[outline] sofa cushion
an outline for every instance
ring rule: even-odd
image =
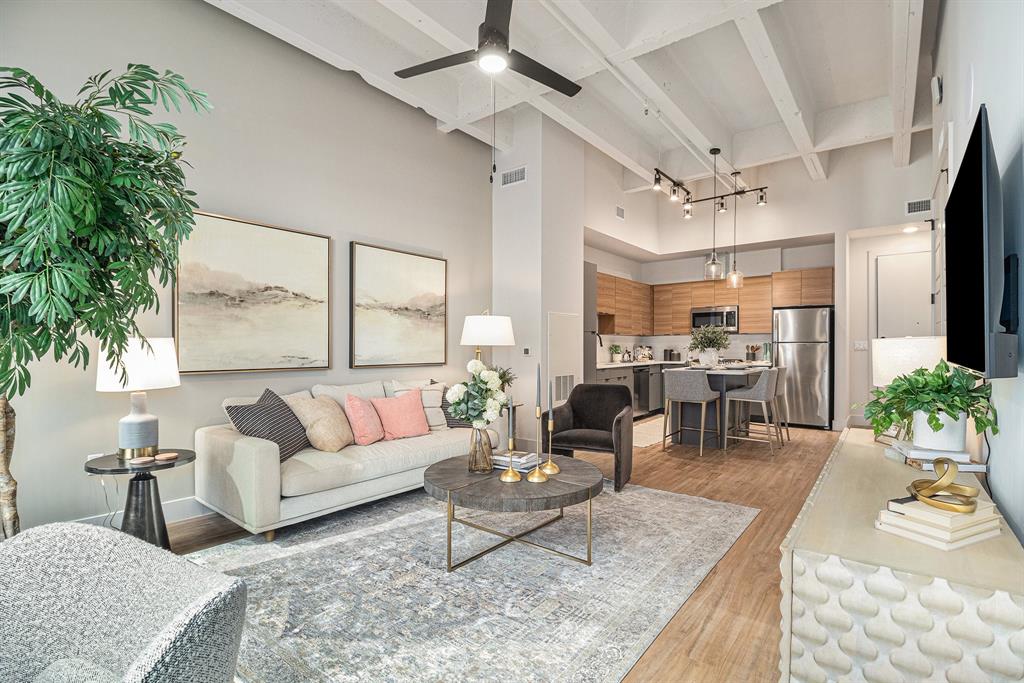
[[[393,397],[397,395],[399,391],[414,388],[418,388],[422,389],[427,387],[436,382],[432,379],[410,379],[405,380],[394,380],[383,383],[387,397]]]
[[[311,448],[300,452],[281,465],[281,494],[286,497],[297,496],[324,491],[414,469],[423,468],[441,460],[468,452],[470,429],[450,429],[412,438],[378,442],[367,446],[352,445],[337,453],[325,453]],[[497,447],[498,438],[497,433],[487,430],[493,447]]]
[[[557,447],[586,450],[609,451],[613,450],[613,433],[609,431],[590,429],[571,429],[553,434],[553,445]]]
[[[118,683],[123,680],[121,676],[92,661],[70,657],[55,660],[36,676],[32,679],[33,683],[81,683],[87,681],[91,683]]]
[[[348,420],[342,408],[329,396],[322,396],[318,398],[292,397],[282,397],[301,422],[311,445],[318,450],[336,452],[354,442],[354,436]]]
[[[424,387],[416,387],[395,381],[391,383],[390,395],[400,396],[414,389],[419,389],[422,401],[423,408],[430,430],[449,429],[445,414],[441,407],[445,388],[443,384],[432,383],[429,379]]]
[[[226,410],[236,430],[244,435],[272,441],[278,445],[281,462],[310,445],[304,427],[289,406],[273,391],[266,389],[256,404],[227,406]]]
[[[357,396],[349,393],[346,397],[344,408],[353,432],[355,443],[362,446],[369,445],[383,439],[385,435],[382,423],[374,407],[369,400]]]
[[[347,396],[352,395],[366,399],[386,396],[384,385],[383,381],[374,381],[359,384],[341,385],[335,385],[317,384],[312,387],[312,393],[313,397],[329,396],[335,400],[340,406],[345,407]]]
[[[247,396],[245,397],[229,397],[224,399],[221,404],[222,409],[226,417],[230,420],[230,416],[227,411],[227,406],[244,405],[250,405],[255,403],[261,398],[258,396]],[[298,398],[312,398],[313,396],[308,389],[288,394],[283,394],[279,396],[287,403],[289,399]]]
[[[430,431],[426,418],[419,389],[413,389],[391,398],[374,398],[370,400],[379,418],[384,430],[384,440],[390,440],[420,436],[426,434]]]

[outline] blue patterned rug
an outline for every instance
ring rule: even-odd
[[[273,544],[253,536],[190,555],[191,560],[246,580],[250,597],[237,674],[245,681],[619,681],[758,513],[756,509],[629,485],[619,494],[607,490],[594,500],[593,563],[591,568],[521,544],[510,544],[448,575],[445,570],[445,506],[418,490],[280,530]],[[566,517],[529,537],[573,554],[585,554],[585,505],[565,509]],[[458,515],[511,533],[545,520],[551,513],[503,515],[458,509]],[[497,537],[457,524],[453,530],[456,561],[493,543]]]

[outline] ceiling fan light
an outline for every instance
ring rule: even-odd
[[[508,65],[507,54],[503,53],[498,47],[488,47],[480,51],[478,58],[478,66],[485,72],[494,74],[504,71]]]

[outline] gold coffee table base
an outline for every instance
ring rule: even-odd
[[[586,537],[587,552],[585,558],[572,555],[538,543],[528,540],[524,537],[563,518],[565,509],[560,507],[558,515],[522,532],[515,534],[508,534],[476,523],[468,520],[456,517],[454,504],[449,493],[447,504],[447,569],[449,573],[489,554],[494,551],[511,543],[520,543],[552,553],[566,559],[581,563],[588,566],[592,566],[592,499],[586,500],[587,510]],[[503,540],[467,558],[452,564],[452,525],[454,521],[467,526],[503,538]]]

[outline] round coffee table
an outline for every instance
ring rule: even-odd
[[[101,475],[135,474],[129,483],[121,530],[131,535],[168,550],[171,549],[165,521],[163,515],[157,480],[150,472],[178,467],[192,463],[196,459],[195,451],[183,449],[159,449],[158,454],[174,452],[178,454],[178,458],[170,461],[157,461],[149,464],[133,465],[116,454],[108,454],[85,462],[85,472]]]
[[[512,483],[501,482],[499,476],[503,470],[497,469],[488,474],[468,473],[468,456],[464,455],[447,459],[429,466],[424,473],[424,489],[431,496],[447,503],[447,565],[450,572],[512,542],[523,543],[587,565],[592,565],[592,500],[603,490],[603,476],[597,467],[584,461],[562,456],[552,456],[561,471],[542,483],[530,483],[524,475],[521,481]],[[587,558],[574,556],[524,538],[533,532],[563,518],[565,506],[587,503]],[[525,531],[512,535],[455,516],[456,506],[495,512],[532,512],[559,509],[558,515]],[[452,525],[453,521],[501,537],[502,541],[470,557],[452,564]]]

